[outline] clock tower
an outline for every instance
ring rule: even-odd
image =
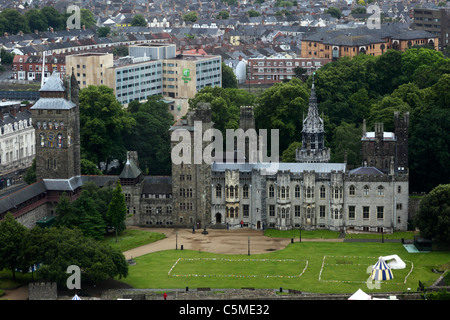
[[[31,108],[33,124],[35,129],[36,145],[36,177],[38,181],[42,179],[68,179],[81,174],[80,165],[80,142],[78,93],[79,89],[78,84],[74,76],[70,77],[66,76],[63,81],[57,73],[54,73],[40,89],[40,98]]]

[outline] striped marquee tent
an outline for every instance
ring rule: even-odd
[[[380,257],[378,261],[373,267],[371,276],[372,280],[388,280],[393,279],[393,274],[390,267],[386,264],[384,260]]]

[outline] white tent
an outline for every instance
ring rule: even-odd
[[[391,269],[402,269],[406,268],[406,265],[401,258],[397,255],[388,255],[390,256],[385,256],[380,258],[383,259]]]
[[[81,300],[81,299],[76,293],[75,296],[71,299],[74,300]]]
[[[365,292],[360,289],[359,289],[347,300],[370,300],[372,299],[370,295],[366,294]]]
[[[374,280],[389,280],[393,278],[393,276],[392,272],[390,268],[384,261],[381,256],[377,263],[373,266],[372,271],[371,278]]]

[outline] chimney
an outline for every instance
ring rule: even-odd
[[[18,116],[17,115],[17,112],[15,107],[10,107],[9,112],[10,110],[10,115],[14,117]]]

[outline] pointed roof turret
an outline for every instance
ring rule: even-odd
[[[315,90],[314,79],[314,74],[313,74],[311,91],[310,96],[309,103],[308,114],[306,118],[303,122],[303,128],[302,132],[315,133],[324,132],[323,120],[320,118],[318,110],[317,99]]]

